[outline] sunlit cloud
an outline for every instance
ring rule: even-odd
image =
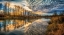
[[[2,3],[4,6],[6,2],[9,2],[10,4],[9,8],[10,6],[10,8],[14,8],[14,5],[16,5],[24,8],[26,10],[31,11],[33,10],[28,7],[30,6],[29,3],[25,0],[12,0],[14,1],[10,0],[5,0],[1,2],[0,3]]]
[[[29,11],[31,11],[33,10],[29,8],[29,5],[27,1],[22,1],[21,4],[23,8]]]
[[[58,8],[64,5],[64,4],[63,4],[64,1],[62,0],[32,0],[34,1],[28,0],[5,0],[1,2],[0,3],[4,3],[3,4],[6,2],[10,2],[11,6],[10,4],[10,8],[14,8],[14,4],[15,5],[22,7],[26,10],[31,11],[36,11],[40,10],[44,13],[47,13],[51,11],[52,10],[62,10],[64,9],[60,9]],[[43,14],[40,12],[35,12],[38,14]],[[63,2],[61,2],[59,1],[63,1]],[[32,8],[29,8],[30,7]]]
[[[10,2],[11,6],[10,4],[11,9],[12,7],[13,9],[15,4],[16,5],[24,8],[26,10],[31,11],[33,10],[29,8],[29,5],[27,1],[22,1],[20,2]]]
[[[40,10],[39,10],[33,13],[41,15],[44,13]]]

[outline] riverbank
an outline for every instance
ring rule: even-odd
[[[50,20],[47,30],[46,35],[64,35],[64,16],[60,17],[59,15],[59,17],[55,17],[51,18],[51,22]]]
[[[5,17],[0,17],[0,20],[12,19],[39,19],[43,17],[35,16],[7,16]]]

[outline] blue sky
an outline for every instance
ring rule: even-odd
[[[1,1],[10,1],[8,0],[0,0]],[[19,1],[17,0],[9,0],[12,1]]]
[[[1,1],[3,0],[0,0]]]
[[[0,10],[2,8],[2,4],[0,2]]]

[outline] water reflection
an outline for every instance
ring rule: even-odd
[[[24,25],[30,22],[30,24],[33,20],[26,19],[24,20],[18,20],[14,19],[16,20],[12,20],[6,19],[8,20],[0,20],[0,31],[10,31],[23,26]]]
[[[8,19],[6,20],[0,20],[0,31],[9,31],[14,30],[25,25],[29,23],[32,23],[36,21],[37,22],[43,22],[43,21],[47,22],[51,19],[47,19],[43,18],[41,19],[36,19],[38,20],[34,19],[30,19],[20,20],[15,20],[17,19],[13,20]]]
[[[25,24],[25,25],[14,30],[8,33],[8,35],[14,34],[17,35],[22,35],[20,34],[29,35],[44,35],[47,29],[48,23],[48,21],[51,19],[47,19],[43,18],[41,19],[33,20],[33,22],[31,23]],[[19,33],[18,34],[18,32],[19,32]]]

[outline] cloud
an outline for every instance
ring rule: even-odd
[[[31,11],[33,10],[26,6],[22,7],[26,10]]]
[[[5,1],[13,1],[18,2],[23,0],[2,0]]]
[[[50,12],[52,10],[64,10],[64,6],[63,8],[64,4],[64,0],[43,0],[35,1],[37,0],[33,1],[35,2],[31,1],[28,0],[29,4],[31,5],[33,6],[31,6],[34,11],[41,10],[43,12]]]
[[[36,14],[42,15],[44,13],[40,11],[37,12],[33,12]]]
[[[29,11],[31,11],[33,10],[28,7],[30,6],[29,3],[26,1],[22,1],[21,4],[23,8]]]
[[[28,2],[24,0],[25,1],[17,2],[11,2],[11,4],[16,5],[17,5],[24,8],[25,10],[32,11],[29,7],[29,6]]]
[[[12,0],[8,1],[10,0],[6,0],[0,3],[6,4],[4,3],[9,2],[10,3],[10,7],[13,8],[14,8],[14,5],[16,5],[24,8],[26,10],[31,11],[33,10],[29,8],[29,5],[27,1],[25,0]]]
[[[64,0],[34,0],[34,1],[29,1],[29,0],[10,0],[11,6],[13,8],[14,7],[13,5],[17,5],[23,7],[25,9],[30,11],[34,10],[34,11],[41,10],[42,12],[46,12],[47,13],[47,12],[50,12],[51,10],[56,10],[57,9],[57,10],[63,10],[64,7],[62,7],[64,5]],[[5,0],[6,1],[9,2],[9,0]],[[0,3],[3,3],[3,2],[0,2]],[[60,5],[60,4],[63,4],[63,5]],[[30,9],[29,7],[31,7]],[[61,9],[59,9],[60,7]],[[31,6],[32,5],[32,6]],[[62,8],[61,7],[62,7]]]

